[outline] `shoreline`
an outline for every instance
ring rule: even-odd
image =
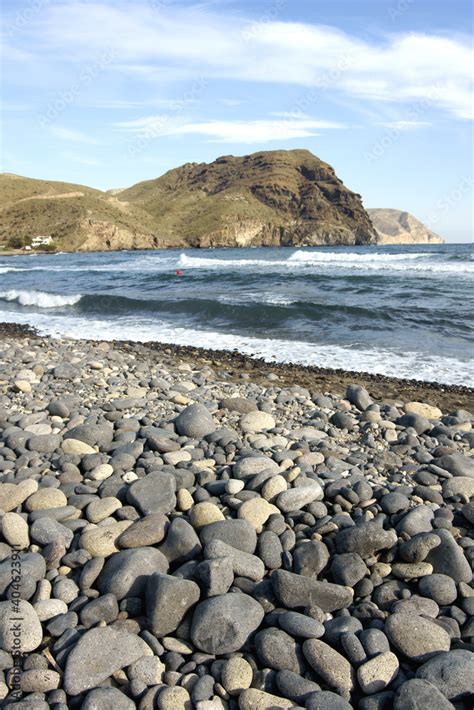
[[[425,387],[386,378],[264,363],[236,353],[211,352],[189,347],[39,336],[30,326],[0,323],[2,370],[0,385],[0,591],[6,600],[0,607],[0,641],[6,681],[0,684],[2,703],[45,707],[105,707],[216,710],[303,707],[367,708],[379,689],[392,707],[405,707],[415,677],[457,699],[456,710],[467,710],[474,664],[471,610],[474,445],[473,416],[456,402],[472,395],[457,388]],[[442,409],[430,403],[442,396]]]
[[[379,374],[338,369],[320,368],[314,366],[289,363],[270,362],[235,351],[213,350],[191,346],[176,345],[154,341],[142,342],[118,340],[106,341],[81,339],[74,342],[97,345],[101,342],[107,342],[117,349],[129,352],[133,350],[135,354],[145,358],[154,352],[165,360],[180,358],[186,361],[190,360],[198,367],[212,362],[213,366],[225,368],[231,381],[242,380],[242,374],[246,373],[255,384],[268,383],[268,374],[277,375],[279,385],[286,386],[297,384],[306,388],[343,394],[348,384],[356,383],[365,387],[376,401],[420,401],[439,407],[444,410],[463,408],[474,411],[474,388],[413,379],[395,378]],[[48,341],[54,341],[54,337],[41,335],[31,326],[14,323],[0,323],[0,339],[7,337],[14,338],[28,337]],[[67,341],[71,338],[60,338]]]

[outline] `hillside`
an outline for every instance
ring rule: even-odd
[[[378,243],[383,244],[418,244],[422,243],[433,244],[441,244],[445,241],[436,234],[428,229],[423,223],[407,212],[394,209],[382,208],[366,209],[378,234]]]
[[[142,182],[117,194],[118,199],[138,206],[153,217],[161,236],[177,244],[185,243],[190,246],[233,246],[347,244],[366,244],[375,242],[375,233],[358,195],[346,188],[330,166],[305,150],[261,152],[242,157],[224,156],[209,164],[190,163],[168,172],[158,179]]]
[[[63,250],[88,250],[150,247],[163,245],[154,236],[152,220],[148,214],[142,213],[140,209],[120,202],[112,195],[84,186],[67,183],[33,179],[3,173],[0,177],[0,242],[7,246],[26,244],[36,235],[52,235],[55,248]]]
[[[138,183],[130,188],[117,188],[106,192],[75,184],[33,179],[10,174],[0,175],[0,246],[14,247],[26,244],[36,235],[52,235],[55,249],[66,251],[82,251],[172,247],[332,245],[443,243],[441,239],[409,213],[391,209],[364,209],[359,195],[346,188],[331,166],[304,150],[260,152],[241,157],[223,156],[211,163],[189,163],[168,172],[159,178]]]

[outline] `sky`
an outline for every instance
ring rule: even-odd
[[[299,0],[25,0],[2,0],[1,100],[2,104],[1,171],[40,178],[84,184],[101,189],[124,187],[159,175],[186,162],[209,162],[221,155],[243,155],[262,150],[305,148],[332,165],[347,187],[362,195],[365,207],[391,207],[411,212],[449,242],[473,241],[473,6],[470,0]]]

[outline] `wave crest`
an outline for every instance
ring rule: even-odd
[[[35,306],[41,308],[57,308],[63,306],[70,306],[79,302],[82,297],[82,294],[67,295],[55,294],[39,291],[35,291],[15,290],[14,289],[0,293],[0,299],[11,302],[16,301],[19,305],[26,306]]]

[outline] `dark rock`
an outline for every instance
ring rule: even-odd
[[[194,582],[159,573],[155,573],[149,576],[146,588],[146,613],[150,629],[154,635],[160,638],[170,634],[176,630],[182,621],[186,613],[200,600],[200,589]]]
[[[166,514],[171,512],[176,507],[176,480],[173,475],[167,473],[155,471],[142,478],[134,482],[129,489],[127,495],[127,501],[138,508],[145,515],[152,513],[159,513]]]
[[[192,404],[184,409],[175,420],[175,427],[179,434],[194,439],[201,439],[207,435],[213,433],[216,429],[212,416],[208,410],[203,406],[199,404]]]
[[[168,559],[158,550],[150,546],[120,551],[109,558],[99,576],[97,582],[97,586],[102,594],[112,593],[119,600],[129,597],[140,597],[144,592],[148,577],[155,572],[167,573],[168,567]]]
[[[438,688],[424,679],[414,678],[402,684],[397,691],[394,699],[393,710],[423,710],[428,707],[432,710],[454,710],[454,707],[438,689]]]
[[[249,637],[259,626],[263,619],[264,611],[260,604],[246,594],[234,593],[213,597],[199,604],[194,612],[191,628],[191,637],[195,646],[206,653],[218,655],[237,651],[245,644]]]

